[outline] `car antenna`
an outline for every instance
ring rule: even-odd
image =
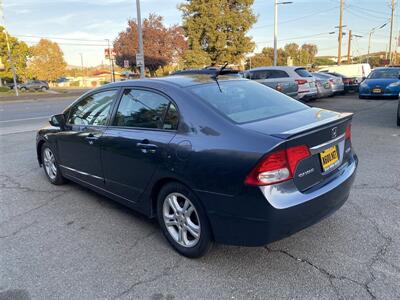
[[[214,80],[215,80],[221,93],[222,93],[222,91],[220,85],[218,81],[218,77],[227,66],[228,64],[228,62],[224,62],[226,63],[218,70],[216,72],[213,76],[210,77]]]

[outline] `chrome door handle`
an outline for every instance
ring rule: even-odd
[[[143,153],[151,153],[151,154],[155,153],[158,147],[157,145],[146,143],[140,143],[140,142],[135,145],[139,148],[140,148]]]
[[[95,140],[99,139],[99,136],[93,135],[94,134],[90,134],[84,138],[88,141],[91,146]]]

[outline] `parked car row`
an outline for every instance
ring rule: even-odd
[[[299,100],[305,102],[319,98],[328,97],[332,96],[336,94],[341,94],[345,92],[345,86],[343,80],[340,76],[336,76],[332,74],[324,73],[309,72],[303,67],[280,66],[278,67],[264,67],[256,68],[243,72],[245,78],[257,81],[261,83],[284,93],[287,95]]]
[[[48,82],[39,80],[31,80],[24,83],[17,83],[17,88],[22,91],[33,90],[38,90],[45,91],[49,89],[49,87]],[[14,83],[12,82],[7,82],[6,85],[7,86],[11,89],[14,89]]]

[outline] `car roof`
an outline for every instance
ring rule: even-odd
[[[400,67],[392,67],[388,66],[390,67],[377,67],[372,70],[372,71],[379,70],[391,70],[395,69],[396,70],[400,70]]]
[[[305,67],[299,66],[263,66],[265,67],[261,67],[253,68],[247,71],[267,70],[290,70],[305,69]]]
[[[157,84],[171,85],[179,87],[185,87],[210,83],[215,82],[211,75],[197,74],[181,74],[183,75],[178,75],[162,77],[131,80],[122,81],[113,83],[107,84],[107,87],[124,87],[131,86],[135,84],[143,85],[147,83],[152,84],[156,83]],[[247,80],[240,77],[235,77],[229,76],[221,75],[217,78],[219,82],[223,81],[242,80]]]

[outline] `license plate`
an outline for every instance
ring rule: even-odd
[[[383,91],[379,88],[375,88],[371,91],[374,93],[380,93]]]
[[[339,160],[337,148],[336,145],[325,150],[320,153],[320,158],[322,165],[324,171],[330,170],[332,168],[337,164]]]

